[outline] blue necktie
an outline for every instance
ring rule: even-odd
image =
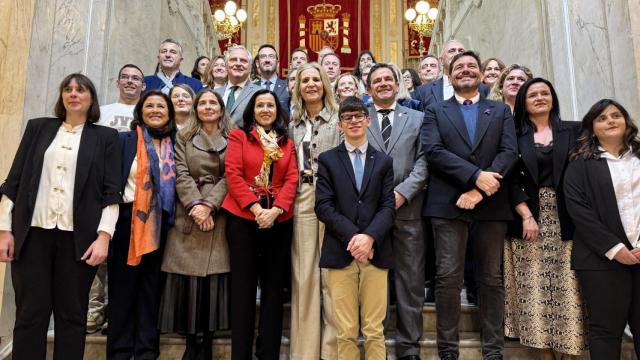
[[[475,122],[470,119],[466,116],[464,119],[467,129],[470,141],[473,144],[475,140],[475,131],[476,126]],[[465,107],[470,106],[473,104],[472,100],[467,99],[463,101],[462,105]]]
[[[270,90],[271,90],[271,86],[272,82],[269,80],[267,80],[264,85],[265,85],[265,89]]]
[[[355,157],[353,165],[354,167],[354,171],[357,188],[359,192],[361,189],[362,182],[363,178],[363,166],[361,158],[362,151],[361,153],[360,149],[356,148],[354,151]]]

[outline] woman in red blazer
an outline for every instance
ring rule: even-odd
[[[231,303],[232,359],[252,359],[252,348],[255,319],[256,280],[260,279],[261,291],[260,321],[256,354],[261,359],[279,359],[282,330],[283,301],[292,232],[292,209],[297,187],[298,171],[293,141],[287,137],[287,117],[273,92],[265,89],[257,91],[250,100],[243,116],[243,128],[233,130],[229,135],[227,156],[225,162],[228,193],[222,205],[229,214],[226,229],[229,245],[231,268]]]

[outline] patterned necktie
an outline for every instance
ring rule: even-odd
[[[381,109],[383,110],[378,110],[379,113],[383,115],[381,126],[381,133],[383,140],[385,148],[388,148],[388,145],[392,129],[391,123],[389,117],[389,113],[393,110],[389,109]]]
[[[269,80],[268,79],[265,83],[265,87],[264,88],[268,90],[272,90],[271,89],[272,82]]]
[[[361,153],[360,149],[356,148],[353,152],[355,155],[354,164],[353,162],[356,185],[359,192],[361,189],[362,182],[363,178],[363,166],[361,157],[362,151]]]
[[[230,89],[230,91],[227,98],[226,105],[227,113],[229,113],[233,108],[233,106],[235,102],[235,93],[239,86],[232,86]]]

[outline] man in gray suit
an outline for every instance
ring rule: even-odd
[[[425,248],[421,213],[427,174],[427,164],[422,149],[419,135],[424,113],[399,105],[396,101],[400,81],[391,67],[386,64],[376,64],[370,71],[367,81],[368,90],[373,100],[373,104],[369,106],[371,125],[369,129],[369,144],[393,158],[395,204],[397,211],[397,216],[391,232],[395,265],[396,313],[397,317],[396,349],[398,360],[419,360],[420,348],[419,340],[422,334],[422,309],[424,298],[424,284]]]
[[[249,81],[250,69],[252,58],[250,53],[244,46],[235,45],[228,49],[225,59],[228,76],[227,84],[215,90],[222,96],[225,103],[226,112],[237,125],[241,127],[243,123],[243,113],[251,97],[261,87]]]
[[[254,83],[262,88],[263,88],[273,91],[276,95],[283,109],[288,113],[289,109],[290,96],[287,90],[287,81],[279,77],[277,73],[279,62],[279,58],[274,46],[270,44],[264,44],[259,47],[257,55],[260,78]]]

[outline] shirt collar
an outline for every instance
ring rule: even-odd
[[[468,99],[472,101],[472,104],[476,104],[479,100],[480,99],[480,95],[479,90],[476,95],[470,99]],[[458,103],[461,104],[467,99],[458,95],[457,93],[454,93],[454,95]]]
[[[245,87],[249,80],[249,78],[248,77],[245,81],[238,84],[234,84],[229,81],[228,82],[227,87],[229,88],[233,86],[237,86],[238,88],[243,89]]]
[[[275,84],[278,78],[277,75],[277,73],[274,73],[271,78],[267,79],[265,79],[261,78],[261,85],[264,86],[267,80],[271,82],[272,85],[276,85]]]
[[[633,152],[631,148],[630,148],[621,155],[619,156],[612,154],[605,150],[602,146],[598,146],[598,148],[602,153],[600,154],[601,158],[603,158],[611,160],[625,160],[630,157],[633,156]]]
[[[353,152],[356,148],[355,146],[351,144],[346,140],[344,141],[346,149],[349,153]],[[360,149],[361,153],[365,154],[367,150],[368,146],[368,141],[366,141],[357,149]]]
[[[61,128],[66,131],[72,133],[82,130],[85,124],[86,123],[84,123],[74,126],[63,121],[61,125]]]
[[[330,122],[332,118],[333,114],[325,107],[324,106],[318,115],[319,119],[325,122]],[[293,123],[297,126],[301,123],[303,123],[309,119],[307,112],[305,108],[303,115],[298,121]]]
[[[382,108],[378,106],[374,103],[374,107],[377,113],[380,110],[385,110],[383,109],[394,111],[395,111],[395,109],[397,102],[393,101],[395,102],[390,107],[386,108]]]

